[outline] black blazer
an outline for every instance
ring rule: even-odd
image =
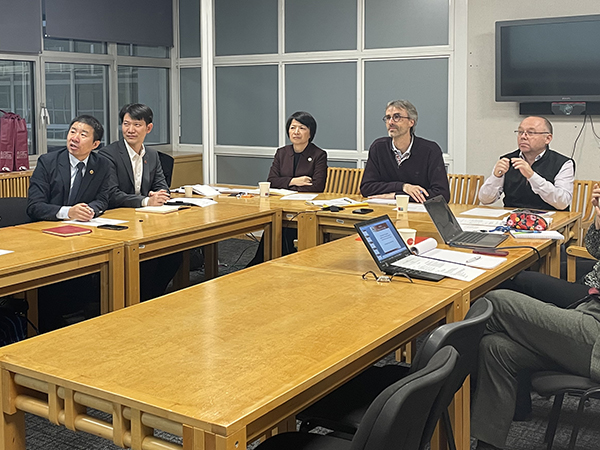
[[[295,177],[304,176],[310,176],[312,179],[312,186],[290,186],[289,183],[293,177],[294,155],[293,145],[288,145],[277,150],[267,179],[273,188],[281,188],[306,192],[323,192],[325,188],[327,177],[327,153],[312,143],[311,143],[302,151],[296,170]]]
[[[56,152],[48,153],[40,156],[34,171],[30,179],[30,184],[28,196],[27,214],[34,220],[57,220],[56,215],[62,206],[73,206],[68,204],[71,176],[68,150],[64,148]],[[76,199],[72,204],[85,203],[95,211],[95,216],[99,215],[107,209],[110,195],[110,163],[93,151],[89,156],[84,177]]]
[[[124,140],[119,140],[99,150],[99,154],[108,159],[111,163],[111,179],[112,189],[109,206],[110,208],[125,207],[141,207],[143,199],[148,196],[150,191],[158,191],[162,189],[169,191],[164,175],[157,151],[146,146],[143,161],[143,168],[141,188],[141,195],[135,195],[135,189],[133,169],[129,155]]]

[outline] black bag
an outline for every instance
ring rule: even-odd
[[[0,346],[11,344],[23,340],[27,337],[27,316],[28,304],[25,300],[9,297],[0,298]]]

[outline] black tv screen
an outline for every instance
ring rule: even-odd
[[[600,101],[600,15],[566,17],[496,22],[496,101],[535,102]]]

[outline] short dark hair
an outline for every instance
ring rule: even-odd
[[[104,134],[104,130],[102,125],[99,120],[92,116],[88,115],[80,115],[72,120],[69,126],[69,131],[75,122],[79,122],[87,125],[93,128],[94,133],[93,137],[95,141],[101,141]]]
[[[289,129],[293,119],[308,127],[310,132],[309,144],[313,140],[316,133],[317,127],[316,121],[312,115],[303,111],[299,111],[292,114],[288,119],[286,123],[286,133],[289,139]]]
[[[120,122],[122,123],[126,114],[130,115],[132,119],[137,120],[144,120],[147,125],[151,124],[153,120],[153,112],[151,108],[146,105],[138,103],[132,103],[126,105],[122,107],[119,114]]]

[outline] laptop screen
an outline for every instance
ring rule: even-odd
[[[463,231],[455,216],[450,209],[445,199],[440,195],[426,201],[424,205],[433,222],[445,243],[448,243],[458,236]]]
[[[364,242],[367,246],[380,267],[386,263],[392,257],[395,261],[401,254],[410,254],[410,251],[402,239],[388,216],[382,216],[374,219],[356,224],[356,227]]]

